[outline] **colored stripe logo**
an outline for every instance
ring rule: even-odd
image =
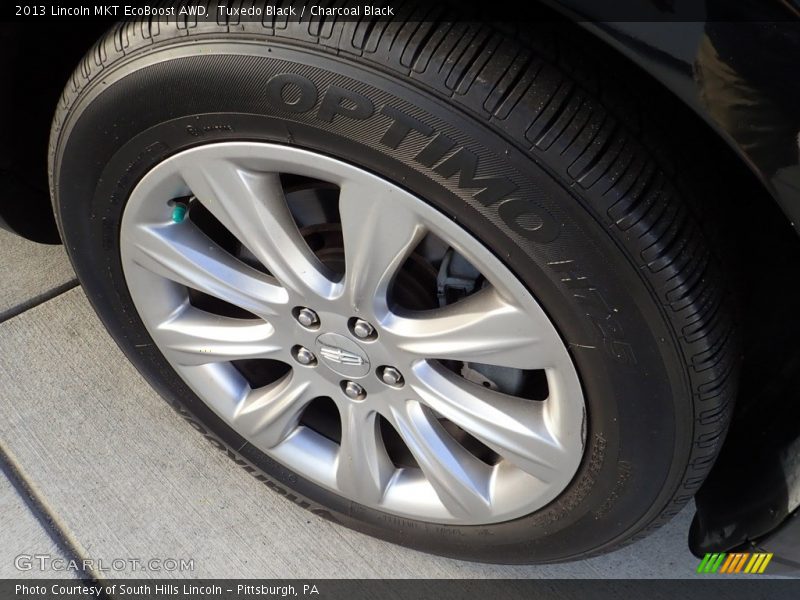
[[[696,572],[701,573],[740,574],[762,574],[773,557],[773,553],[707,553],[698,566]]]

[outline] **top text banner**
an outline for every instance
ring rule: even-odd
[[[284,0],[273,1],[221,0],[216,1],[182,0],[151,2],[103,3],[79,2],[65,2],[17,2],[0,6],[0,20],[76,20],[97,19],[118,20],[135,18],[153,20],[173,20],[185,23],[189,27],[206,22],[231,25],[257,23],[270,27],[279,27],[287,23],[307,23],[311,26],[330,27],[336,22],[369,22],[392,21],[396,23],[437,22],[458,20],[505,22],[520,27],[529,22],[559,19],[599,22],[735,22],[739,21],[800,22],[800,0],[778,0],[767,2],[759,0],[605,0],[545,0],[522,2],[507,0],[445,0],[437,2],[422,0]]]

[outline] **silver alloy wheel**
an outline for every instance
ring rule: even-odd
[[[548,317],[519,280],[478,240],[447,216],[390,182],[351,165],[323,155],[291,147],[262,143],[228,142],[195,147],[157,164],[136,186],[126,206],[121,225],[121,259],[130,294],[151,337],[178,374],[203,401],[253,445],[308,480],[366,506],[413,519],[453,524],[486,524],[520,517],[543,507],[565,489],[578,468],[584,449],[585,405],[577,373],[566,348]],[[432,233],[469,261],[486,280],[482,288],[467,297],[437,309],[414,312],[396,309],[390,297],[394,276],[427,233]],[[343,277],[334,279],[305,241],[287,204],[280,173],[307,177],[337,185],[345,268]],[[442,366],[449,360],[545,372],[548,395],[544,400],[530,400],[483,387]],[[239,259],[206,236],[191,219],[172,218],[171,200],[193,196],[265,267],[262,271]],[[329,397],[335,403],[342,423],[339,443],[300,423],[305,408],[317,397]],[[247,359],[270,359],[289,364],[289,371],[274,383],[254,388],[232,362]],[[248,311],[258,319],[242,319],[208,313],[190,303],[189,287]],[[417,466],[396,466],[388,454],[378,423],[379,416],[392,424]],[[449,421],[496,453],[497,460],[489,464],[468,450],[443,424]]]

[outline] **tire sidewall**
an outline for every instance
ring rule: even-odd
[[[313,51],[274,44],[234,43],[227,37],[198,57],[189,43],[174,43],[162,51],[133,56],[84,92],[60,134],[53,174],[62,234],[88,297],[123,350],[145,376],[199,432],[266,485],[321,516],[390,541],[462,558],[504,562],[553,561],[599,550],[634,531],[662,510],[683,475],[682,463],[692,442],[693,413],[677,345],[651,290],[586,199],[552,177],[547,166],[517,148],[491,128],[430,93],[369,68]],[[576,362],[587,402],[586,451],[577,475],[561,496],[539,512],[513,521],[485,526],[449,526],[408,520],[347,501],[311,483],[248,444],[225,424],[179,379],[149,338],[127,290],[119,255],[119,226],[126,201],[134,186],[153,166],[181,150],[219,141],[259,141],[286,144],[320,152],[365,168],[408,189],[457,221],[486,245],[519,277],[551,317]],[[459,174],[447,177],[414,158],[438,134],[456,142],[448,156],[463,148],[476,157],[480,177],[487,172],[511,182],[517,189],[507,197],[488,205],[476,197],[482,190],[460,185]],[[268,92],[276,76],[291,75],[302,86],[311,81],[316,97],[312,107],[300,112]],[[328,93],[368,99],[373,108],[368,119],[335,113],[329,122],[321,109]],[[396,149],[380,142],[393,121],[386,107],[422,122],[432,135],[411,132]],[[521,210],[557,227],[555,234],[523,230],[513,215]]]

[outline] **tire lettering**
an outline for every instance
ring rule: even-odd
[[[286,73],[276,75],[269,80],[266,85],[266,94],[271,103],[289,112],[302,113],[310,111],[316,104],[318,97],[318,89],[310,79],[299,75]]]
[[[476,177],[478,159],[475,154],[466,148],[462,147],[435,167],[434,171],[449,179],[458,174],[458,186],[463,189],[480,189],[473,197],[484,206],[492,205],[517,190],[517,186],[508,179],[500,177]],[[513,228],[512,223],[506,223]]]
[[[418,132],[426,137],[430,137],[434,132],[433,128],[422,122],[390,106],[384,106],[381,112],[393,120],[381,139],[380,143],[391,149],[397,149],[400,145],[412,131]]]
[[[454,179],[459,189],[474,192],[472,197],[484,207],[497,206],[499,217],[510,230],[526,239],[539,244],[551,243],[559,236],[560,228],[554,217],[530,200],[510,197],[519,187],[507,177],[479,175],[479,158],[474,152],[419,120],[391,106],[382,106],[379,112],[392,120],[379,141],[383,146],[396,150],[414,132],[430,139],[423,149],[414,157],[414,161],[447,179]],[[272,104],[282,110],[294,113],[305,113],[312,110],[322,98],[315,116],[323,122],[332,123],[337,116],[357,120],[370,119],[376,112],[373,102],[362,94],[332,85],[321,91],[310,78],[294,73],[281,73],[272,77],[266,84],[266,96]]]
[[[456,146],[456,142],[444,134],[437,134],[414,158],[415,161],[426,167],[431,168]],[[451,172],[449,176],[439,173],[447,177],[452,176],[455,172]]]
[[[363,120],[370,118],[374,113],[374,106],[371,100],[365,96],[361,94],[343,89],[336,86],[331,86],[326,91],[317,116],[322,120],[329,123],[333,121],[334,117],[338,114],[352,119]]]
[[[574,298],[585,310],[587,316],[596,329],[602,341],[604,350],[617,362],[630,366],[637,365],[637,360],[631,345],[626,339],[624,330],[617,316],[617,310],[610,306],[599,288],[591,282],[589,278],[581,274],[572,260],[567,260],[547,264],[560,276],[561,283],[570,289]]]
[[[447,135],[439,133],[414,157],[415,162],[432,169],[438,174],[448,179],[457,176],[457,184],[460,189],[477,191],[472,197],[485,207],[492,206],[517,191],[517,186],[510,180],[503,177],[477,176],[479,161],[477,155],[465,147],[457,147],[457,143]],[[518,198],[510,198],[498,206],[499,216],[510,229],[522,237],[537,243],[550,243],[558,237],[560,230],[558,224],[551,215],[531,202]],[[380,112],[393,119],[380,141],[386,147],[396,150],[409,135],[413,131],[428,137],[434,134],[433,128],[393,107],[385,106]]]
[[[531,241],[543,244],[550,243],[558,237],[560,228],[557,222],[549,213],[542,209],[535,210],[531,203],[515,198],[503,202],[498,207],[498,212],[502,220],[517,233]]]

